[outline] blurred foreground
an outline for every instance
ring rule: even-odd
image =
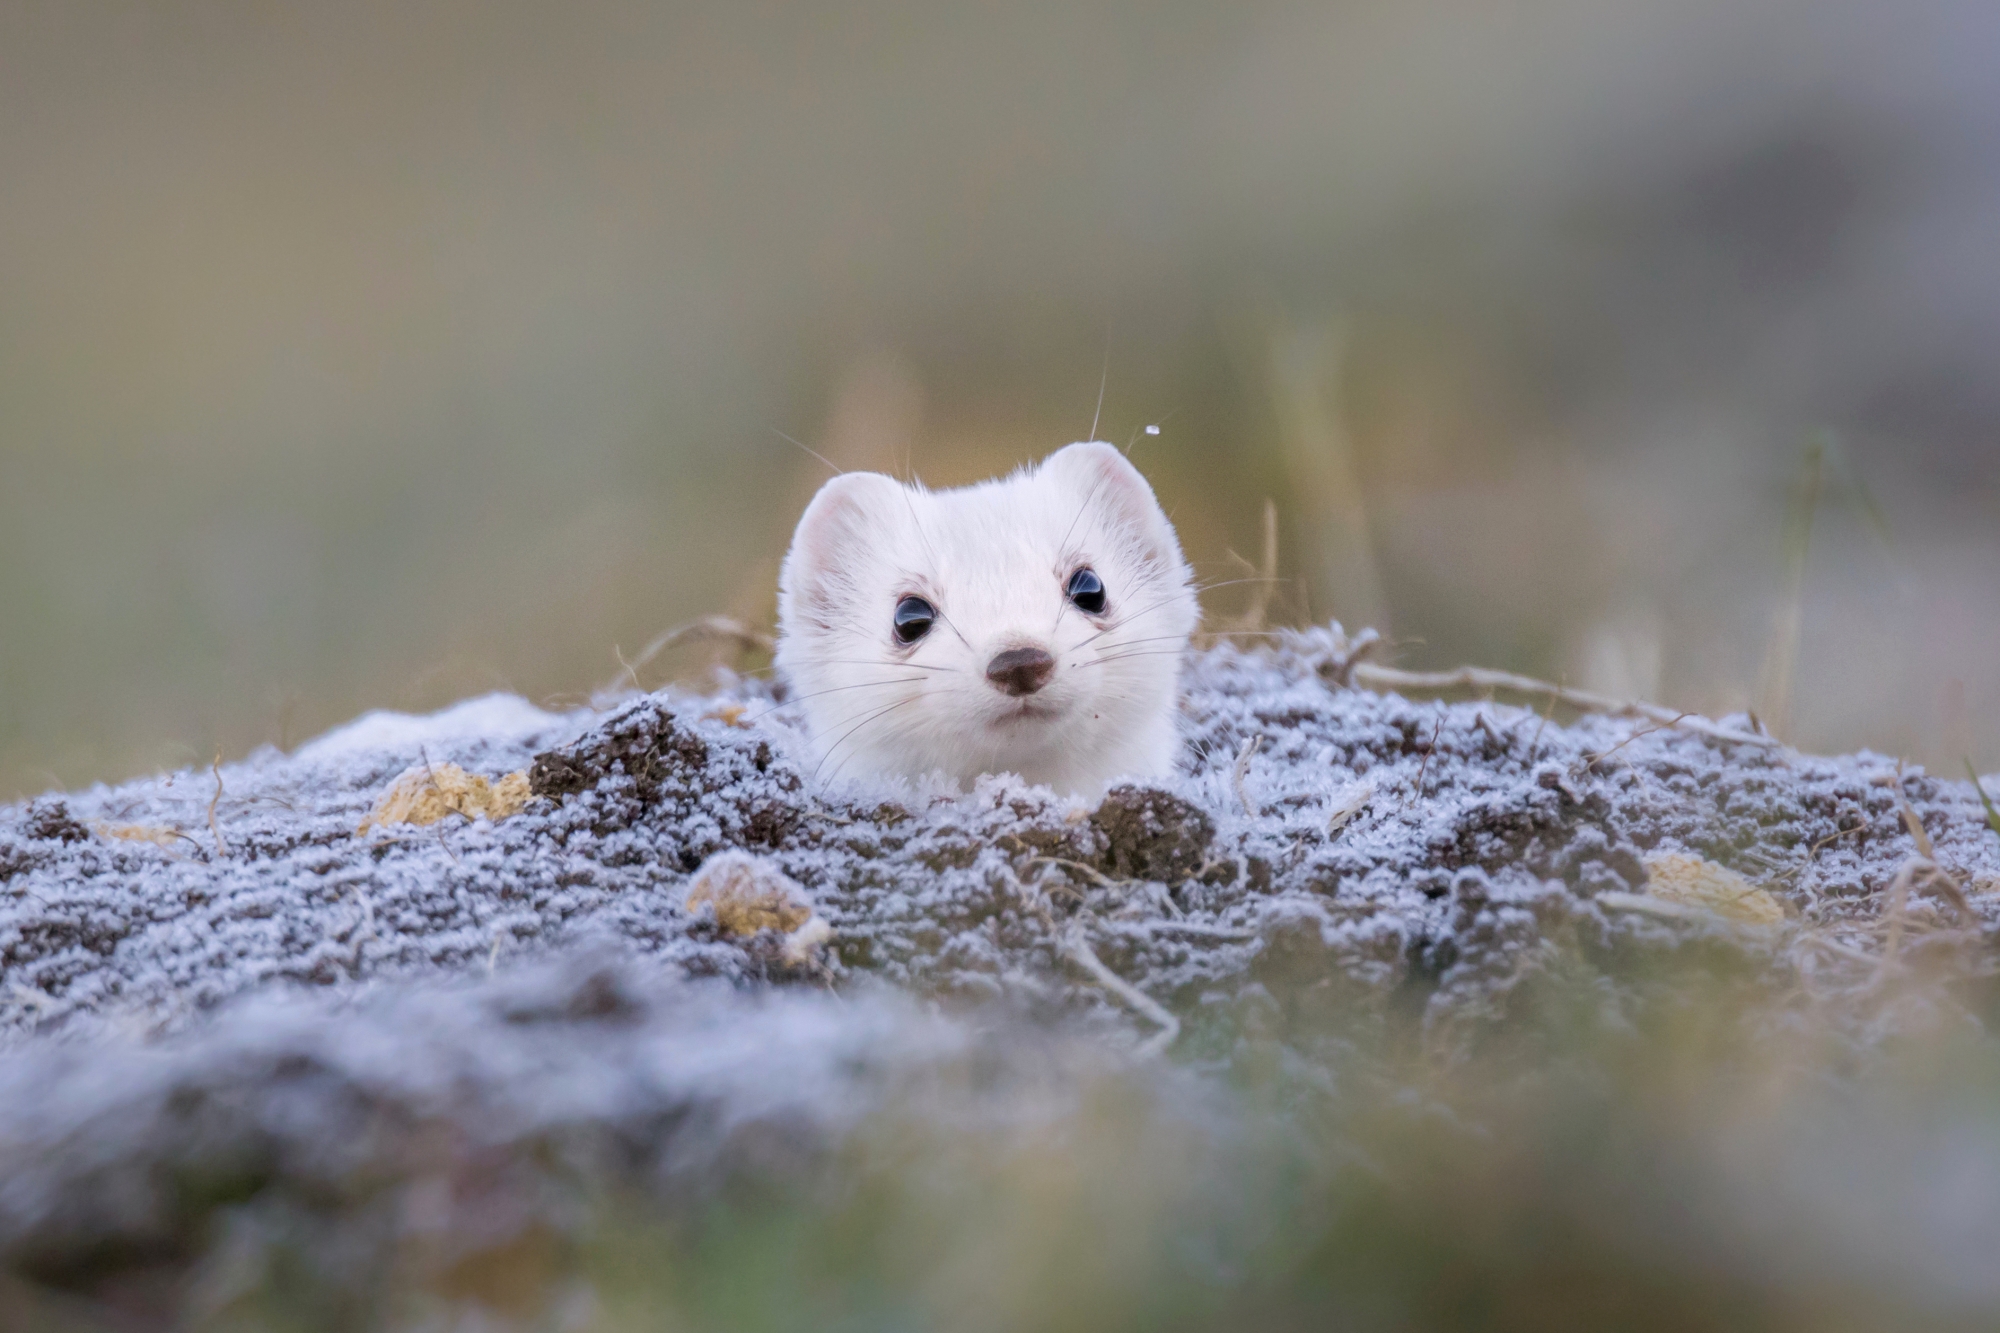
[[[134,1213],[157,1222],[91,1246],[90,1232],[47,1227],[0,1278],[0,1326],[58,1333],[170,1327],[191,1330],[1123,1329],[1756,1330],[1825,1333],[1991,1329],[2000,1318],[2000,1054],[1961,1021],[1910,1029],[1857,1066],[1845,1040],[1776,1013],[1757,978],[1686,958],[1647,978],[1658,1003],[1607,1023],[1600,992],[1551,969],[1512,997],[1509,1033],[1471,1060],[1438,1060],[1409,1012],[1383,1026],[1273,999],[1264,1030],[1190,1069],[1120,1061],[1097,1040],[1002,1019],[946,1020],[879,993],[762,1000],[660,984],[631,969],[534,976],[390,1006],[394,992],[336,1020],[302,1009],[237,1016],[190,1054],[167,1049],[128,1066],[121,1093],[71,1059],[7,1072],[7,1087],[34,1075],[54,1109],[93,1105],[91,1124],[15,1183],[66,1182],[68,1220]],[[1952,977],[1923,976],[1902,997],[1955,1011]]]

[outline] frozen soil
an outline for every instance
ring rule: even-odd
[[[1758,1020],[1782,1026],[1809,1012],[1862,1052],[1911,1022],[1902,974],[1941,959],[1971,983],[1921,1002],[1973,1024],[2000,947],[2000,844],[1970,783],[1937,779],[1870,753],[1828,759],[1615,717],[1562,722],[1505,703],[1413,701],[1344,686],[1348,644],[1333,630],[1309,630],[1254,652],[1221,646],[1189,657],[1186,767],[1171,782],[1117,788],[1093,807],[994,777],[968,793],[818,787],[767,687],[741,680],[712,696],[638,696],[608,711],[553,715],[500,695],[421,719],[374,714],[297,750],[0,809],[0,1261],[37,1281],[96,1291],[113,1280],[226,1302],[230,1218],[254,1200],[261,1231],[310,1250],[324,1288],[357,1300],[416,1245],[439,1262],[572,1226],[589,1191],[614,1178],[671,1202],[736,1173],[797,1183],[900,1089],[928,1085],[934,1115],[1038,1124],[1067,1071],[1107,1064],[1199,1117],[1212,1090],[1276,1060],[1293,1086],[1322,1092],[1355,1074],[1354,1052],[1410,1048],[1449,1062],[1516,1031],[1543,978],[1559,975],[1611,1024],[1636,1022],[1689,962],[1770,998]],[[681,902],[693,871],[730,849],[752,853],[799,885],[832,936],[806,953],[772,930],[742,939]],[[534,799],[511,817],[357,830],[383,791],[410,767],[449,763],[491,778],[526,769]],[[1740,873],[1783,907],[1783,923],[1753,928],[1654,896],[1647,859],[1683,853]],[[1916,874],[1904,800],[1956,889]]]

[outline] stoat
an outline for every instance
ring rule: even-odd
[[[963,787],[982,773],[1011,772],[1061,792],[1095,798],[1118,776],[1157,777],[1171,770],[1178,752],[1178,683],[1182,654],[1200,616],[1191,576],[1172,527],[1142,474],[1111,444],[1075,443],[1010,476],[959,489],[933,491],[876,473],[847,473],[826,482],[802,515],[781,570],[777,665],[802,713],[822,782],[864,775],[940,776]]]

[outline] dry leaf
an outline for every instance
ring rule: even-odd
[[[811,899],[799,885],[771,864],[741,851],[726,851],[710,857],[692,878],[683,904],[690,913],[710,906],[719,925],[732,936],[746,937],[768,929],[792,934],[815,919]]]
[[[718,720],[732,727],[743,729],[750,729],[750,724],[741,720],[746,710],[746,705],[739,703],[725,703],[717,706],[712,710],[703,715],[706,719]]]
[[[532,797],[526,772],[512,772],[493,783],[452,763],[423,764],[407,769],[382,795],[371,814],[358,827],[357,834],[365,834],[373,827],[397,823],[429,825],[455,813],[470,818],[482,816],[497,821],[520,811]]]
[[[112,824],[98,821],[91,826],[99,836],[109,839],[147,842],[165,849],[170,849],[184,837],[178,831],[164,827],[133,824]]]
[[[1777,899],[1736,872],[1697,856],[1675,853],[1658,853],[1644,859],[1649,875],[1648,892],[1655,897],[1683,906],[1702,909],[1736,922],[1752,925],[1777,925],[1786,918],[1782,906]]]
[[[1333,799],[1330,806],[1328,821],[1328,836],[1337,835],[1349,822],[1372,802],[1375,792],[1373,783],[1364,781],[1355,784]]]

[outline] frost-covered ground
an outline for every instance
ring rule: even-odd
[[[51,1328],[129,1308],[139,1320],[252,1321],[302,1303],[328,1326],[459,1327],[472,1316],[617,1327],[620,1293],[645,1293],[699,1324],[785,1324],[834,1306],[859,1319],[1001,1327],[1053,1317],[1013,1287],[1061,1293],[1075,1255],[1028,1239],[1102,1214],[1077,1240],[1117,1275],[1089,1288],[1112,1322],[1145,1321],[1143,1291],[1176,1292],[1160,1325],[1265,1299],[1270,1318],[1292,1318],[1304,1297],[1263,1272],[1277,1253],[1321,1273],[1362,1181],[1413,1208],[1448,1188],[1427,1176],[1388,1190],[1410,1126],[1454,1126],[1426,1152],[1476,1175],[1494,1165],[1493,1127],[1568,1107],[1582,1123],[1621,1124],[1613,1089],[1647,1085],[1702,1032],[1689,1121],[1744,1140],[1696,1154],[1686,1178],[1715,1219],[1687,1258],[1678,1234],[1645,1240],[1707,1305],[1632,1304],[1689,1325],[1737,1300],[1790,1317],[1835,1277],[1863,1286],[1842,1317],[2000,1316],[2000,1287],[1979,1255],[2000,1251],[2000,1116],[1956,1122],[1957,1146],[1934,1161],[1916,1144],[1892,1189],[1823,1172],[1873,1129],[1804,1116],[1824,1143],[1795,1172],[1778,1150],[1723,1169],[1756,1138],[1732,1117],[1790,1090],[1952,1044],[1954,1077],[1996,1067],[1984,1033],[2000,936],[2000,846],[1972,785],[1901,772],[1885,757],[1806,758],[1764,741],[1602,716],[1567,725],[1509,704],[1416,702],[1342,686],[1348,644],[1317,630],[1254,653],[1219,647],[1189,660],[1189,768],[1168,784],[1116,789],[1095,809],[995,778],[970,793],[816,788],[778,706],[757,683],[558,716],[497,696],[418,720],[377,714],[286,754],[0,810],[0,1255],[17,1282],[0,1296]],[[457,767],[490,779],[526,771],[533,799],[508,817],[360,827],[398,776]],[[734,850],[816,921],[745,934],[726,908],[684,905],[692,872]],[[1838,1218],[1899,1236],[1863,1278],[1771,1238],[1803,1213]],[[1389,1328],[1430,1308],[1380,1275],[1326,1288],[1311,1307]],[[1547,1203],[1534,1184],[1485,1182],[1410,1245],[1457,1244],[1465,1211]],[[894,1259],[964,1232],[992,1273],[952,1249],[919,1275]],[[1752,1256],[1739,1293],[1704,1246]],[[816,1249],[838,1232],[875,1240],[838,1263]],[[729,1315],[738,1286],[787,1294]],[[1739,1199],[1741,1180],[1770,1178],[1780,1201]],[[1524,1102],[1486,1100],[1527,1078],[1540,1090]],[[1621,1231],[1578,1224],[1582,1254]]]

